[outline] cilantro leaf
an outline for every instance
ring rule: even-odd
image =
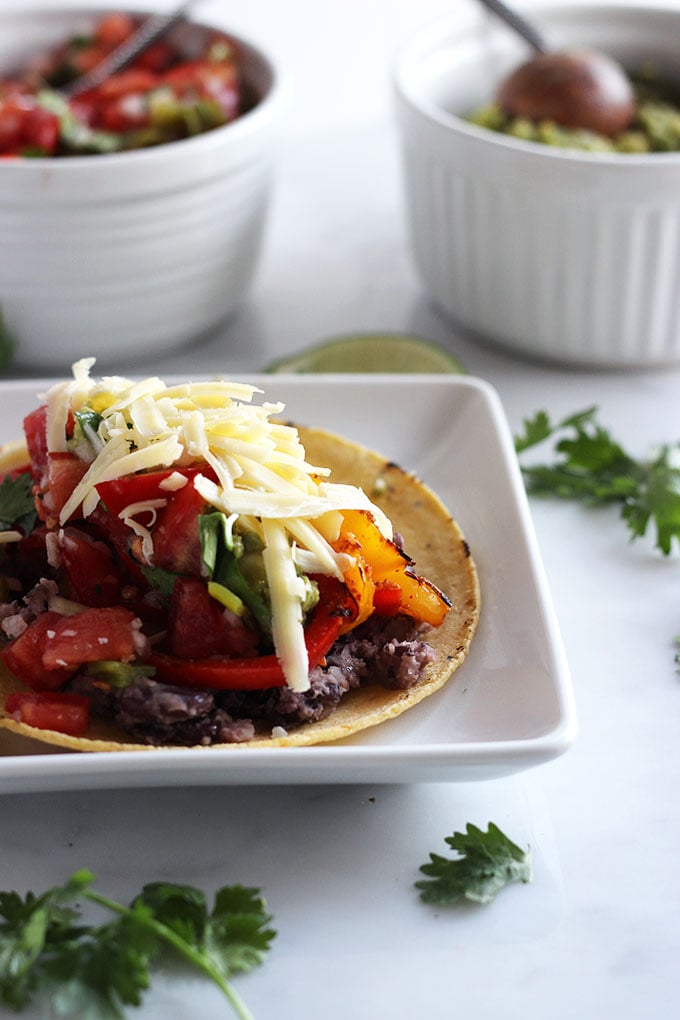
[[[233,534],[229,528],[227,518],[224,513],[217,511],[199,516],[199,530],[203,563],[209,577],[239,597],[247,607],[263,633],[267,634],[271,632],[271,610],[265,598],[249,582],[241,571]]]
[[[553,439],[557,458],[550,464],[520,464],[527,491],[531,494],[578,500],[587,505],[617,505],[633,539],[642,537],[651,526],[656,531],[655,544],[665,556],[671,552],[674,540],[680,541],[680,443],[665,446],[651,460],[636,460],[597,422],[597,408],[591,407],[553,425],[545,411],[539,411],[532,419],[525,419],[523,432],[515,437],[515,449],[520,454],[548,439]]]
[[[125,1020],[124,1007],[141,1005],[143,992],[150,986],[152,964],[163,951],[173,950],[217,984],[242,1020],[248,1020],[250,1015],[228,980],[234,974],[251,970],[262,962],[275,933],[269,926],[271,920],[259,891],[238,886],[224,887],[217,892],[211,914],[201,890],[171,883],[151,883],[127,907],[89,888],[95,877],[88,871],[75,872],[64,886],[57,886],[38,897],[29,892],[24,899],[14,892],[0,892],[0,1002],[19,1012],[38,992],[48,998],[57,1017],[79,1016],[79,1020]],[[81,914],[71,905],[76,896],[95,903],[116,915],[113,920],[97,926],[77,924]]]
[[[226,975],[249,971],[262,962],[275,933],[269,926],[271,919],[266,913],[264,900],[256,889],[236,885],[218,890],[206,937],[206,950]]]
[[[8,474],[0,484],[0,530],[7,530],[18,526],[26,535],[32,530],[37,518],[34,499],[32,492],[32,478],[28,472],[22,472],[13,478]]]
[[[146,580],[151,587],[157,590],[162,599],[168,600],[171,598],[175,583],[179,575],[158,567],[141,566],[141,571]]]
[[[468,823],[465,833],[456,832],[444,841],[459,855],[452,859],[431,853],[429,862],[421,866],[420,871],[429,878],[414,883],[424,902],[442,906],[451,904],[465,899],[483,904],[490,902],[504,885],[514,881],[529,882],[532,876],[530,854],[517,846],[493,823],[489,823],[487,833],[473,825]]]

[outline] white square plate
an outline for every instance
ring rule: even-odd
[[[508,428],[496,391],[480,380],[453,376],[250,376],[247,377],[264,390],[264,399],[285,401],[287,419],[332,430],[374,448],[427,482],[448,506],[467,537],[479,571],[482,594],[481,621],[468,658],[444,689],[399,717],[342,742],[309,748],[249,749],[245,747],[84,754],[56,751],[0,731],[0,792],[144,786],[445,781],[489,779],[543,763],[563,753],[574,738],[576,726],[570,677]],[[23,381],[0,384],[0,436],[7,439],[20,436],[22,416],[35,407],[44,382]]]

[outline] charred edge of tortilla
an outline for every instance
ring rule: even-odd
[[[425,667],[421,681],[411,689],[394,691],[370,684],[348,692],[328,718],[296,728],[284,736],[272,737],[267,729],[246,743],[202,745],[201,750],[287,747],[336,742],[400,715],[443,687],[465,659],[477,627],[481,601],[478,576],[468,543],[457,524],[438,496],[420,478],[366,447],[323,430],[298,426],[309,462],[331,467],[333,480],[361,486],[375,503],[383,508],[404,540],[404,545],[419,571],[450,597],[453,607],[441,627],[427,633],[427,640],[438,650],[439,659]],[[80,738],[46,730],[42,731],[5,716],[0,718],[0,726],[18,735],[67,750],[88,751],[160,751],[192,749],[170,745],[149,745],[128,740],[113,724],[93,722],[90,736]],[[21,683],[0,664],[0,706],[4,707],[5,697],[11,690],[24,690]],[[424,515],[429,527],[422,527]]]

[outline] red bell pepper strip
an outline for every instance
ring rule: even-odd
[[[130,504],[153,499],[164,498],[169,501],[180,489],[168,490],[161,486],[173,474],[182,475],[189,483],[197,474],[202,473],[214,480],[216,474],[208,464],[198,467],[180,468],[174,467],[137,473],[97,483],[95,487],[107,510],[116,516]]]

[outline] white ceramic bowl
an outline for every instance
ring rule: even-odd
[[[272,62],[258,49],[241,39],[244,78],[260,98],[255,108],[230,124],[199,136],[148,149],[106,155],[0,161],[0,301],[6,324],[16,343],[15,362],[40,369],[62,368],[79,356],[97,356],[100,369],[187,345],[228,318],[245,299],[260,252],[271,178],[278,81]],[[23,54],[40,52],[103,13],[81,9],[0,13],[0,69],[10,69]]]
[[[472,4],[468,12],[425,29],[399,53],[395,74],[397,111],[402,141],[408,219],[417,267],[426,289],[437,305],[469,331],[526,355],[583,366],[651,366],[680,361],[680,153],[641,155],[600,155],[556,149],[507,137],[469,124],[462,118],[491,99],[499,79],[529,54],[516,35]],[[544,27],[554,46],[585,44],[608,51],[631,69],[650,61],[680,82],[680,10],[660,7],[569,4],[563,7],[530,8],[529,13]]]

